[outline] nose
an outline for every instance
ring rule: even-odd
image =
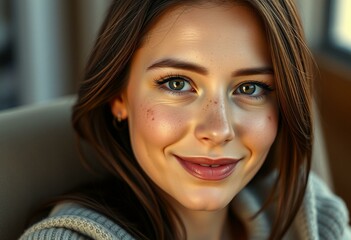
[[[219,145],[223,145],[233,140],[235,136],[233,125],[232,115],[230,109],[227,109],[224,101],[209,101],[205,106],[199,117],[198,122],[195,129],[195,135],[198,140],[208,145],[214,146]]]

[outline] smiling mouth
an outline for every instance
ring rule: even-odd
[[[201,158],[195,157],[188,158],[190,157],[183,157],[175,156],[183,168],[190,174],[195,177],[203,180],[216,181],[222,180],[230,176],[235,169],[236,165],[242,159],[225,158],[217,159]]]
[[[218,167],[222,165],[216,164],[211,165],[207,164],[199,164],[200,166],[209,167]]]

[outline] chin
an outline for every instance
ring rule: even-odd
[[[201,203],[197,205],[192,204],[188,204],[184,206],[183,204],[183,206],[189,210],[196,211],[218,211],[224,209],[229,203],[224,204],[222,203],[204,202],[206,203]]]
[[[198,211],[216,211],[221,210],[226,207],[227,207],[233,198],[219,198],[219,196],[210,196],[206,195],[208,196],[194,196],[182,199],[179,202],[183,207],[189,210]]]

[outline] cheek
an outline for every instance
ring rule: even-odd
[[[253,154],[266,154],[270,148],[275,139],[277,134],[278,124],[278,113],[273,109],[271,110],[262,112],[258,114],[257,113],[247,114],[244,118],[242,122],[241,128],[245,133],[243,138],[246,144],[251,150]]]
[[[134,113],[132,117],[132,126],[130,126],[131,129],[136,135],[143,136],[144,140],[149,141],[145,144],[152,143],[157,144],[160,146],[165,146],[175,141],[181,137],[186,130],[187,120],[188,118],[186,113],[180,108],[166,106],[162,104],[158,105],[147,103],[142,103],[135,107]]]

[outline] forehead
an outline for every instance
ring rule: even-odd
[[[234,29],[242,28],[240,29],[250,28],[263,30],[265,28],[255,10],[247,4],[222,1],[219,2],[215,1],[204,2],[200,1],[198,3],[184,4],[172,7],[164,12],[155,22],[144,38],[146,43],[150,38],[163,37],[167,37],[167,34],[177,30],[185,37],[189,35],[193,37],[197,32],[194,28],[195,25],[200,26],[204,26],[212,34],[216,33],[215,28],[219,34],[222,29],[217,26],[230,27]],[[231,19],[227,17],[231,15]]]
[[[206,3],[199,5],[181,5],[169,10],[158,19],[146,36],[143,44],[136,54],[136,57],[142,53],[152,62],[154,58],[174,56],[182,58],[186,57],[196,61],[201,61],[205,59],[219,60],[213,57],[220,56],[222,60],[229,60],[245,56],[245,61],[241,61],[243,65],[247,64],[246,60],[251,61],[257,61],[257,65],[267,65],[270,61],[270,55],[263,24],[259,17],[253,9],[246,5],[240,4],[222,4]]]

